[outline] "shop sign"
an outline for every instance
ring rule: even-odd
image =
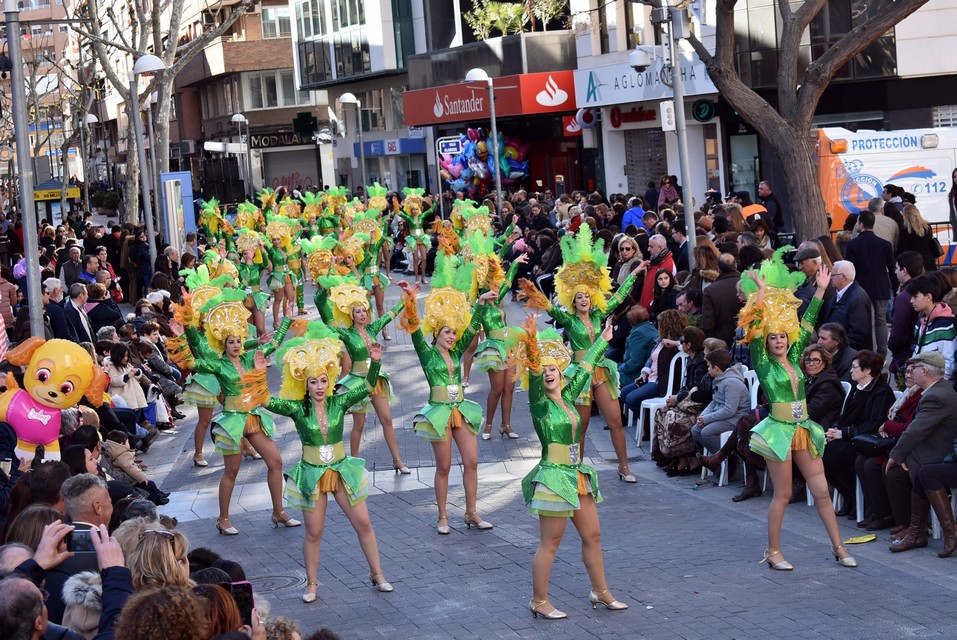
[[[648,69],[638,72],[626,63],[624,63],[574,71],[576,103],[578,107],[588,107],[612,105],[635,102],[656,101],[673,97],[670,67],[666,67],[661,59],[656,59]],[[713,94],[718,92],[707,73],[705,66],[694,53],[682,53],[681,73],[684,95],[691,96]]]
[[[420,139],[425,138],[425,131],[421,127],[415,126],[407,126],[408,134],[408,138],[413,139]]]
[[[494,79],[496,117],[566,112],[574,109],[574,72],[567,70],[508,76]],[[403,105],[406,123],[417,126],[490,118],[488,91],[485,85],[474,83],[462,83],[434,88],[408,91],[403,94]]]
[[[61,189],[54,189],[50,190],[34,190],[34,201],[53,201],[60,200],[61,196]],[[77,187],[71,187],[67,189],[66,194],[67,199],[76,199],[80,197],[80,189]]]
[[[716,105],[712,100],[702,99],[694,102],[692,109],[692,114],[695,120],[702,123],[707,123],[715,117],[716,113]]]
[[[572,115],[570,116],[562,116],[563,132],[566,137],[582,137],[582,128],[576,115]]]
[[[418,139],[399,138],[395,139],[363,141],[363,149],[365,157],[374,157],[394,155],[425,154],[425,143],[424,139]],[[360,152],[358,143],[353,143],[353,153],[355,157],[360,157]]]
[[[305,145],[314,145],[313,138],[304,138],[293,132],[281,132],[273,134],[255,134],[250,136],[252,148],[261,149],[279,147]]]
[[[651,122],[657,121],[658,116],[656,111],[643,109],[642,107],[634,107],[627,111],[621,111],[620,107],[614,106],[609,111],[609,118],[612,129],[618,129],[624,124]]]

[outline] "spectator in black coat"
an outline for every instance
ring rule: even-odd
[[[854,513],[855,499],[855,461],[857,453],[851,441],[853,437],[865,434],[875,434],[887,418],[888,410],[896,399],[882,371],[884,359],[873,351],[865,350],[858,353],[852,364],[852,388],[837,421],[832,423],[826,434],[827,442],[823,456],[825,472],[829,483],[837,489],[843,498],[843,507],[837,512],[838,516]]]
[[[116,326],[118,322],[122,320],[122,313],[103,285],[95,283],[87,286],[89,298],[86,311],[93,329],[94,339],[99,329],[105,326]]]
[[[784,227],[785,222],[782,206],[774,193],[772,185],[767,181],[761,181],[757,188],[758,203],[764,206],[767,211],[767,217],[770,222],[777,231],[781,231]]]
[[[856,272],[854,264],[846,260],[835,261],[831,274],[831,283],[837,291],[833,301],[824,307],[824,323],[839,323],[847,329],[848,343],[855,350],[873,349],[874,344],[871,301],[864,289],[856,282]]]
[[[891,243],[879,237],[874,233],[875,215],[868,210],[860,212],[857,225],[860,234],[848,242],[845,252],[845,259],[853,263],[857,274],[856,282],[863,288],[871,302],[872,310],[873,333],[876,345],[876,351],[881,355],[886,355],[888,335],[887,320],[889,301],[898,286],[893,248]]]
[[[44,308],[50,323],[50,327],[54,338],[64,339],[76,342],[80,342],[73,327],[68,321],[61,303],[63,294],[62,285],[58,279],[49,278],[42,283],[41,291],[46,290],[47,295],[43,296],[44,302]]]
[[[809,417],[820,424],[826,426],[833,424],[838,419],[845,394],[841,381],[836,372],[831,365],[831,356],[824,347],[818,344],[812,344],[805,349],[802,358],[801,366],[805,376],[805,393]]]
[[[931,227],[923,218],[918,208],[910,203],[903,206],[903,223],[898,244],[898,252],[915,251],[923,257],[924,270],[928,272],[936,270],[937,247]]]

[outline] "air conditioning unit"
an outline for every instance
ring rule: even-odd
[[[182,141],[181,146],[183,151],[183,155],[191,155],[197,153],[197,147],[196,140],[191,139]]]
[[[216,27],[217,25],[216,17],[212,14],[207,12],[202,12],[202,24],[206,27]]]

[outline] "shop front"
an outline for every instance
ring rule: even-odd
[[[670,68],[664,66],[661,60],[655,60],[647,70],[637,71],[625,62],[574,71],[576,103],[579,108],[593,109],[601,114],[596,130],[600,132],[591,146],[598,149],[598,161],[590,165],[600,174],[592,177],[603,185],[607,193],[643,193],[651,181],[657,185],[662,175],[680,175],[677,135],[662,125],[661,103],[673,98]],[[724,186],[722,167],[724,162],[721,140],[721,125],[716,115],[717,90],[708,76],[703,63],[692,54],[682,55],[682,76],[685,101],[689,163],[692,175],[695,200],[700,203],[706,190],[715,189],[723,192]]]
[[[573,117],[575,108],[573,71],[564,70],[506,76],[493,79],[496,124],[504,147],[499,153],[507,158],[501,164],[503,188],[508,189],[523,187],[531,191],[550,190],[555,194],[584,187],[581,177],[581,129],[565,127]],[[484,83],[461,83],[405,92],[403,98],[406,125],[434,127],[435,138],[465,136],[465,142],[475,142],[485,164],[492,149],[489,92]],[[445,170],[441,187],[468,191],[473,197],[482,195],[489,189],[490,171],[476,190],[476,177],[470,177],[463,188],[455,168],[439,166],[439,171]],[[474,159],[468,156],[473,148],[468,145],[459,161],[465,169],[464,175],[473,176]],[[436,183],[436,165],[432,164],[429,179],[430,186]],[[430,164],[435,162],[435,149],[429,148]],[[438,158],[440,166],[449,159]],[[478,166],[481,175],[487,173]]]
[[[325,185],[332,184],[332,167],[330,162],[324,158],[321,146],[292,132],[285,131],[272,133],[254,133],[250,136],[253,159],[253,170],[256,171],[256,157],[260,158],[260,167],[263,183],[267,187],[275,189],[281,186],[288,190],[316,188],[321,190]]]
[[[427,173],[426,141],[423,137],[406,137],[378,140],[364,140],[363,146],[368,184],[377,182],[391,191],[399,191],[405,187],[422,188],[426,187]],[[356,141],[353,145],[354,158],[360,158],[359,145]],[[413,127],[409,127],[411,135],[417,136],[423,132]],[[346,175],[340,175],[340,183],[346,184]],[[349,163],[349,158],[340,158],[340,163]],[[340,174],[345,172],[340,166]]]

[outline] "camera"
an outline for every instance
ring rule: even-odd
[[[636,48],[629,53],[629,65],[637,72],[644,72],[651,64],[651,57],[648,52],[641,48]]]

